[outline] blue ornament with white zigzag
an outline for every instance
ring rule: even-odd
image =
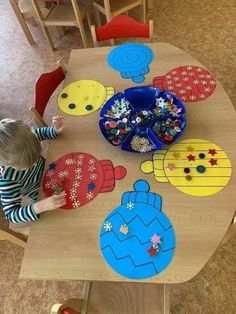
[[[125,277],[133,279],[145,279],[157,275],[167,267],[171,261],[173,257],[175,249],[175,235],[173,227],[167,216],[161,211],[162,205],[162,201],[161,196],[155,193],[149,192],[150,187],[147,181],[139,180],[134,183],[134,191],[130,192],[125,192],[122,196],[121,205],[112,211],[105,219],[100,231],[100,248],[105,259],[112,269]]]

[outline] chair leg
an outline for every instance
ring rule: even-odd
[[[27,242],[23,240],[12,234],[2,230],[0,230],[0,240],[7,240],[23,248],[25,248]]]
[[[84,28],[83,22],[79,13],[79,9],[78,4],[76,0],[71,0],[71,1],[76,18],[77,23],[77,27],[79,28],[83,44],[86,49],[88,45],[87,43],[87,40]]]
[[[37,16],[43,32],[47,41],[49,42],[50,47],[52,50],[53,51],[55,50],[55,46],[54,45],[48,29],[46,25],[44,24],[43,20],[43,16],[41,12],[40,8],[36,0],[31,0]]]
[[[91,29],[92,23],[90,13],[89,15],[88,11],[86,15],[89,28],[90,29]]]
[[[19,8],[18,5],[15,0],[10,0],[10,3],[20,24],[25,35],[30,45],[31,45],[35,44],[34,40],[26,23],[24,17]]]
[[[109,22],[112,18],[111,10],[110,5],[110,4],[109,0],[104,0],[105,12],[106,17],[106,21]]]
[[[30,113],[32,117],[35,122],[35,124],[39,127],[46,127],[48,126],[44,120],[37,111],[34,107],[30,107],[29,110]]]
[[[69,309],[73,310],[73,311],[73,313],[87,314],[87,309],[88,301],[91,285],[91,283],[89,282],[85,282],[84,290],[83,291],[83,295],[81,299],[75,299],[77,298],[67,300],[62,304],[55,304],[52,306],[50,314],[68,313],[72,312],[66,309],[70,308]]]
[[[100,13],[98,9],[94,7],[94,11],[96,23],[96,24],[99,28],[101,26],[101,22]]]
[[[87,312],[88,305],[89,301],[89,297],[92,285],[92,282],[86,281],[84,287],[83,294],[83,298],[82,296],[83,301],[81,307],[81,314],[86,314]]]
[[[141,8],[141,16],[142,14],[141,18],[144,24],[145,22],[146,24],[146,1],[144,0],[143,1]]]

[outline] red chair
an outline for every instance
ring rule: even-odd
[[[58,64],[58,68],[51,72],[42,74],[38,79],[36,82],[35,87],[35,96],[34,107],[31,107],[29,110],[37,126],[47,126],[46,122],[44,121],[43,116],[45,110],[48,102],[51,96],[60,83],[65,79],[65,73],[66,71],[62,63],[60,61],[56,64]]]
[[[124,15],[120,15],[113,18],[111,21],[104,25],[99,27],[91,26],[91,30],[94,46],[97,47],[99,41],[115,39],[122,38],[135,38],[139,37],[152,39],[153,35],[153,21],[150,19],[149,24],[141,23],[128,16]]]

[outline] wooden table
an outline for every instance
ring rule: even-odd
[[[232,219],[236,206],[236,175],[234,171],[228,185],[219,193],[209,197],[199,197],[189,196],[179,191],[169,184],[163,184],[156,182],[153,175],[145,175],[139,171],[139,166],[142,161],[147,159],[147,155],[138,154],[127,154],[118,148],[114,148],[106,141],[100,133],[98,125],[99,116],[98,112],[85,116],[68,116],[59,110],[59,114],[65,115],[65,130],[62,136],[51,143],[48,155],[47,162],[51,162],[67,152],[78,151],[91,153],[99,160],[106,158],[112,160],[115,166],[121,164],[127,167],[128,175],[123,180],[117,181],[114,192],[100,194],[91,202],[79,209],[69,211],[59,210],[43,214],[39,222],[35,223],[31,230],[20,273],[20,279],[47,279],[58,280],[73,279],[98,282],[94,286],[99,288],[100,305],[102,306],[101,298],[108,293],[115,305],[113,309],[114,313],[157,313],[156,292],[163,297],[167,295],[166,284],[186,282],[192,278],[202,269],[214,252],[221,241]],[[99,231],[102,223],[108,212],[119,205],[122,192],[132,190],[133,183],[140,178],[148,180],[152,191],[160,194],[163,199],[163,209],[173,224],[176,234],[176,250],[171,264],[160,275],[144,280],[140,283],[136,284],[114,272],[105,262],[99,249]],[[236,119],[234,107],[218,81],[215,92],[207,99],[198,103],[192,103],[186,104],[188,125],[182,139],[193,138],[210,139],[225,150],[235,168],[236,164]],[[107,86],[114,86],[117,92],[133,85],[130,80],[121,79],[120,74],[106,65],[106,56],[112,47],[97,48],[73,50],[69,62],[65,84],[81,79],[95,79]],[[202,65],[189,55],[181,50],[169,44],[163,43],[154,43],[149,45],[155,53],[155,59],[150,65],[150,73],[146,75],[145,84],[150,84],[155,76],[165,74],[170,70],[180,65]],[[127,301],[121,311],[122,298],[129,297],[129,301],[133,303],[131,312]],[[160,308],[168,313],[168,303],[166,298]],[[166,285],[147,285],[143,283],[157,283]],[[108,283],[101,287],[99,281]],[[104,311],[91,313],[108,313]],[[122,292],[118,293],[118,286]],[[114,282],[126,282],[120,284]]]

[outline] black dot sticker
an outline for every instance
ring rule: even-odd
[[[68,97],[68,94],[66,93],[62,93],[61,95],[62,96],[60,97],[64,99]]]
[[[188,168],[184,168],[184,172],[186,173],[190,173],[190,169]]]
[[[69,109],[75,109],[76,107],[77,106],[73,103],[71,103],[68,105]]]
[[[91,111],[93,108],[93,106],[89,104],[88,105],[87,104],[85,108],[87,111]]]
[[[199,156],[200,159],[204,159],[205,158],[205,154],[204,153],[200,153]]]

